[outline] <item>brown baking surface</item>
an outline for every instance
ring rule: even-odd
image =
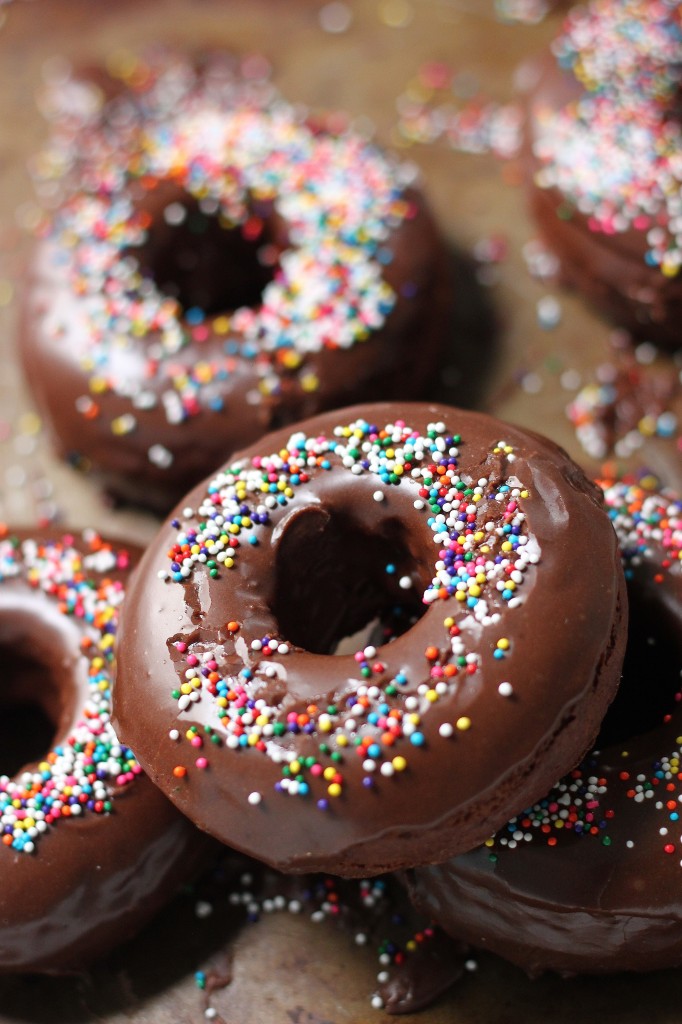
[[[144,543],[153,533],[156,521],[143,513],[108,508],[89,481],[51,459],[21,380],[13,352],[21,271],[35,201],[25,165],[44,139],[44,126],[34,104],[45,61],[63,57],[91,64],[117,48],[135,49],[156,40],[195,47],[208,44],[264,53],[271,60],[275,80],[289,99],[317,108],[345,110],[374,124],[380,141],[396,146],[423,171],[425,189],[454,246],[468,252],[484,239],[500,236],[509,250],[504,260],[488,270],[496,278],[486,294],[496,309],[501,330],[496,348],[482,345],[473,330],[454,357],[441,393],[455,393],[553,437],[591,469],[564,411],[578,384],[590,380],[597,364],[611,361],[610,327],[586,310],[578,298],[530,276],[521,250],[535,235],[525,215],[516,165],[491,156],[456,153],[443,142],[407,146],[399,134],[396,104],[427,62],[439,61],[475,82],[493,100],[510,101],[514,71],[525,57],[541,49],[558,28],[555,16],[538,25],[504,25],[494,17],[492,0],[356,0],[343,5],[353,16],[348,30],[335,34],[320,27],[320,0],[26,0],[0,8],[0,504],[0,518],[22,526],[57,517],[73,526],[95,525],[112,534]],[[212,1019],[225,1024],[341,1024],[392,1020],[369,1004],[377,972],[376,951],[358,947],[330,923],[314,924],[307,915],[274,914],[242,927],[240,917],[224,901],[206,921],[196,918],[193,898],[183,898],[137,940],[83,979],[0,978],[0,1022],[195,1024]],[[675,970],[654,975],[563,981],[549,977],[531,983],[517,970],[490,956],[479,956],[478,965],[430,1009],[404,1018],[425,1024],[561,1024],[575,1021],[668,1024],[682,1020],[682,974]],[[679,482],[681,456],[673,441],[660,441],[645,453],[656,468],[667,467]],[[559,300],[561,322],[551,331],[538,326],[537,302],[549,295]],[[209,996],[198,988],[193,974],[198,968],[223,981]],[[480,371],[485,371],[485,400],[481,399]]]

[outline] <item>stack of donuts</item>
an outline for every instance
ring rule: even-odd
[[[38,707],[49,741],[7,756],[0,792],[5,885],[0,890],[0,971],[80,970],[137,931],[172,894],[225,848],[264,864],[266,872],[368,879],[396,871],[416,907],[456,940],[498,952],[533,974],[640,970],[682,963],[682,916],[676,895],[682,862],[681,724],[682,501],[648,479],[591,479],[556,443],[530,430],[428,399],[453,325],[453,281],[447,247],[410,172],[337,118],[315,119],[284,101],[255,62],[215,53],[190,58],[160,51],[138,60],[61,79],[45,103],[54,131],[39,174],[58,183],[59,202],[41,231],[25,296],[21,343],[28,377],[62,456],[93,469],[109,492],[166,514],[145,553],[99,535],[5,529],[0,538],[0,644],[11,669],[8,702],[19,726],[25,705]],[[633,271],[637,288],[619,271],[603,290],[610,308],[674,338],[679,193],[629,173],[610,149],[606,166],[628,185],[628,206],[620,205],[609,179],[597,195],[587,169],[560,150],[559,138],[585,152],[594,118],[604,147],[622,139],[613,110],[620,103],[654,143],[668,183],[675,180],[677,127],[669,115],[678,92],[680,5],[599,0],[570,19],[530,98],[529,159],[531,201],[570,278],[594,277],[586,260]],[[602,27],[629,39],[633,23],[643,28],[630,47],[604,58],[594,43]],[[572,219],[555,218],[568,196],[576,206]]]

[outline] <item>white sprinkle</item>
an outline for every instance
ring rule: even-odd
[[[383,491],[378,490],[373,493],[373,499],[377,502],[381,502],[385,500],[385,496]]]
[[[180,202],[173,202],[166,206],[163,212],[163,216],[166,223],[173,226],[177,226],[183,223],[186,218],[187,212],[186,208]]]
[[[248,795],[248,801],[250,805],[255,806],[259,805],[262,799],[262,795],[258,792],[254,791]]]
[[[173,454],[164,446],[160,444],[153,444],[148,450],[148,458],[151,463],[163,469],[169,468],[172,464],[174,460]]]
[[[561,306],[558,300],[554,296],[548,295],[540,299],[537,304],[537,317],[539,326],[544,329],[551,329],[555,327],[560,323],[562,314]]]
[[[402,589],[406,590],[411,588],[413,586],[411,577],[407,576],[404,576],[399,579],[399,585]]]
[[[498,689],[499,694],[504,697],[508,697],[512,695],[513,691],[512,685],[509,682],[505,681],[499,684]]]
[[[326,3],[321,9],[319,13],[319,21],[323,30],[329,33],[336,34],[342,33],[348,30],[352,22],[352,12],[348,5],[338,0],[333,0],[333,2]]]

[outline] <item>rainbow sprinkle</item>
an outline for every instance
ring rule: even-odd
[[[128,568],[128,553],[115,550],[94,532],[84,534],[85,552],[78,551],[69,535],[60,540],[15,540],[10,537],[0,541],[0,584],[20,582],[55,605],[59,613],[73,620],[82,632],[81,651],[87,666],[89,696],[68,734],[45,756],[44,760],[15,777],[0,776],[0,821],[2,842],[15,851],[33,853],[41,836],[61,821],[87,813],[105,814],[111,811],[115,790],[128,785],[142,771],[130,750],[119,742],[110,723],[112,675],[115,661],[114,646],[124,585],[106,574]]]
[[[556,846],[563,832],[596,837],[607,847],[613,842],[607,829],[616,815],[615,802],[623,797],[641,803],[655,798],[658,790],[666,792],[656,803],[657,808],[664,811],[672,823],[678,822],[682,797],[677,779],[682,761],[682,746],[652,762],[649,773],[632,772],[627,753],[621,754],[624,769],[615,773],[606,771],[599,749],[592,751],[579,766],[560,781],[548,796],[509,821],[505,828],[485,843],[495,860],[495,847],[513,849],[537,838],[544,838],[549,847]],[[682,501],[671,493],[648,490],[638,482],[604,480],[599,482],[604,491],[606,507],[617,534],[626,577],[632,575],[633,568],[644,559],[661,565],[656,581],[663,584],[667,572],[679,574],[682,567]],[[676,847],[666,838],[662,846],[665,853],[673,853]],[[667,827],[660,833],[667,837]]]
[[[135,409],[161,405],[170,424],[224,406],[227,384],[245,361],[256,373],[260,398],[280,392],[283,377],[296,376],[303,391],[315,391],[319,385],[305,358],[324,349],[344,349],[367,340],[384,322],[397,299],[382,272],[393,256],[386,244],[392,231],[416,211],[403,192],[414,172],[392,162],[359,134],[329,125],[321,132],[300,109],[285,102],[271,85],[216,55],[201,74],[180,57],[167,55],[160,63],[133,61],[120,70],[126,93],[105,103],[94,85],[69,79],[54,84],[45,105],[54,123],[52,144],[33,170],[39,185],[59,183],[67,196],[57,216],[43,230],[66,267],[88,328],[84,365],[90,376],[90,392],[77,405],[86,419],[100,415],[99,397],[109,391],[132,398],[133,411],[110,424],[114,435],[136,430]],[[195,307],[183,312],[178,302],[141,275],[134,252],[146,242],[151,221],[143,202],[160,183],[169,183],[200,204],[198,208],[259,246],[259,260],[274,267],[274,277],[264,288],[260,303],[215,316]],[[258,207],[267,207],[285,223],[287,238],[278,248],[268,242]],[[46,313],[45,330],[56,339],[64,332],[61,310]],[[171,202],[162,213],[168,224],[181,224],[186,212],[181,202]],[[162,468],[171,464],[172,455],[157,445],[149,458]],[[190,363],[185,352],[192,345],[200,350]],[[202,355],[208,341],[218,343]]]
[[[344,703],[284,712],[262,699],[263,682],[278,673],[276,662],[293,648],[280,636],[246,637],[239,621],[226,623],[233,640],[221,651],[179,641],[174,644],[182,658],[177,668],[182,682],[173,693],[180,714],[206,696],[216,704],[215,725],[202,731],[191,725],[184,736],[200,753],[199,769],[207,767],[211,743],[235,750],[255,749],[283,766],[277,791],[307,797],[315,780],[325,788],[318,805],[322,810],[343,791],[342,754],[352,751],[362,759],[365,785],[372,786],[375,773],[388,778],[406,770],[410,756],[424,746],[423,714],[479,669],[480,653],[467,649],[460,628],[464,619],[494,630],[493,657],[504,660],[512,643],[497,632],[502,608],[519,607],[525,571],[541,557],[537,541],[528,532],[522,505],[529,493],[510,471],[516,457],[512,447],[501,440],[489,453],[490,474],[472,482],[458,472],[461,436],[450,433],[442,422],[429,424],[424,435],[398,420],[382,428],[361,419],[335,429],[330,437],[293,433],[281,451],[235,463],[213,478],[199,508],[183,510],[184,525],[175,519],[176,538],[170,549],[166,579],[182,584],[200,569],[214,579],[235,566],[244,546],[255,543],[277,520],[277,513],[294,501],[296,490],[315,474],[341,469],[353,476],[372,475],[378,480],[374,500],[385,500],[392,487],[410,487],[417,524],[424,516],[437,544],[432,580],[423,594],[423,603],[448,602],[443,624],[444,647],[427,647],[424,652],[424,679],[413,696],[404,694],[409,681],[403,669],[390,666],[390,648],[367,647],[355,653],[358,683]],[[314,735],[319,747],[318,757],[298,755],[295,737]],[[440,737],[447,738],[472,727],[466,716],[440,726]],[[235,675],[232,646],[245,666]],[[497,691],[504,696],[512,692],[507,682]],[[263,796],[255,792],[249,802],[259,803]]]
[[[535,179],[541,188],[556,188],[587,218],[591,230],[609,235],[636,229],[646,240],[646,263],[669,277],[676,276],[682,264],[682,231],[680,224],[682,169],[682,128],[670,114],[679,87],[682,62],[682,9],[676,0],[599,0],[570,11],[563,33],[553,47],[559,66],[573,73],[585,88],[584,96],[556,111],[546,109],[541,113],[534,151],[541,165]]]

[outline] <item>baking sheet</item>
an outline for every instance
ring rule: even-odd
[[[108,506],[91,482],[53,460],[14,357],[20,279],[30,251],[29,234],[38,212],[27,166],[44,138],[45,128],[34,103],[43,78],[64,59],[93,63],[119,49],[137,49],[154,40],[195,47],[210,44],[266,54],[275,80],[288,98],[314,108],[347,111],[420,168],[428,196],[454,248],[475,255],[474,273],[485,286],[483,307],[470,276],[462,286],[468,325],[453,347],[442,391],[549,434],[592,470],[608,453],[589,459],[564,408],[577,399],[585,438],[599,441],[598,403],[609,405],[608,387],[628,365],[639,383],[658,373],[673,382],[664,408],[636,410],[616,431],[621,461],[642,462],[679,482],[681,456],[677,441],[678,367],[672,358],[658,358],[644,345],[633,355],[619,354],[613,328],[587,310],[579,298],[532,274],[548,266],[524,212],[518,164],[503,152],[516,132],[514,78],[525,59],[545,46],[559,26],[556,14],[532,23],[503,23],[492,0],[360,0],[346,3],[294,0],[16,0],[0,10],[0,518],[12,523],[62,522],[74,527],[94,525],[110,534],[144,543],[157,527],[152,515]],[[240,928],[227,903],[216,903],[210,928],[197,920],[197,899],[187,896],[136,942],[82,979],[0,979],[0,1022],[201,1022],[319,1022],[384,1021],[387,1015],[370,1007],[377,974],[376,953],[358,947],[328,922],[316,925],[305,915],[265,914],[259,924]],[[572,1021],[667,1024],[681,1020],[682,975],[677,970],[644,977],[528,981],[519,971],[490,956],[475,956],[461,981],[431,1009],[405,1019],[431,1024]],[[208,965],[209,977],[225,980],[208,993],[194,974]],[[498,328],[493,344],[488,329],[491,304]],[[529,17],[543,4],[526,3]]]

